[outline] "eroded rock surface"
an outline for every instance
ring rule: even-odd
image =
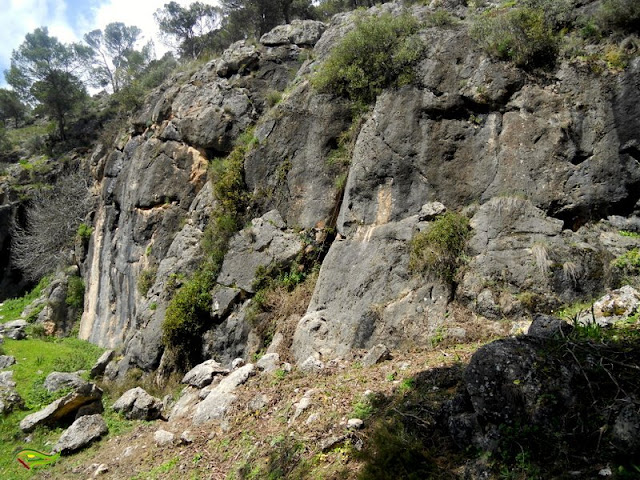
[[[161,417],[163,405],[161,400],[150,395],[146,391],[140,387],[136,387],[124,393],[113,405],[113,410],[122,414],[128,419],[133,420],[154,420]]]
[[[74,391],[53,402],[43,409],[27,416],[20,423],[20,429],[26,432],[31,432],[39,425],[52,426],[70,417],[74,417],[79,409],[83,406],[101,400],[103,391],[93,383],[86,383]]]
[[[79,418],[64,432],[53,448],[53,452],[59,452],[64,455],[71,454],[90,445],[92,443],[96,441],[102,436],[108,433],[108,428],[104,420],[101,415],[87,415]]]

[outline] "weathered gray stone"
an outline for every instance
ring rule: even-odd
[[[616,447],[626,454],[634,456],[640,451],[640,413],[636,404],[630,404],[623,407],[616,417],[613,427],[612,436],[612,442]]]
[[[390,353],[389,349],[383,344],[378,344],[368,351],[362,360],[362,366],[367,367],[372,366],[385,360],[389,357]]]
[[[225,392],[230,392],[234,391],[237,387],[245,383],[248,379],[248,378],[254,374],[254,365],[249,363],[239,368],[228,375],[227,377],[223,378],[216,388],[218,391]]]
[[[324,369],[324,363],[312,356],[310,356],[301,363],[299,367],[301,371],[309,373],[314,372],[320,371]]]
[[[157,430],[154,434],[154,440],[157,446],[168,446],[173,444],[175,440],[175,435],[168,431],[160,429],[162,430]]]
[[[247,406],[248,410],[253,412],[261,410],[265,408],[269,404],[270,399],[267,395],[263,394],[257,394],[248,402]]]
[[[0,388],[12,388],[16,386],[15,380],[14,382],[13,380],[13,376],[14,372],[12,371],[6,371],[4,372],[0,372]]]
[[[246,382],[254,370],[254,364],[248,364],[234,371],[222,380],[216,387],[211,390],[207,396],[196,408],[193,417],[193,422],[197,425],[212,421],[220,421],[224,420],[226,413],[230,406],[236,402],[237,397],[233,392],[241,385]]]
[[[536,337],[547,338],[559,337],[567,335],[573,328],[571,325],[564,321],[554,317],[546,315],[536,315],[527,332],[527,335]]]
[[[4,324],[0,324],[0,332],[6,337],[15,340],[21,340],[26,338],[26,328],[28,324],[25,320],[21,319],[11,321]]]
[[[290,424],[295,422],[306,410],[312,406],[311,394],[310,396],[305,395],[302,399],[293,405],[295,408],[294,414],[289,421]]]
[[[104,407],[102,401],[103,400],[99,400],[82,406],[78,410],[75,417],[77,419],[83,416],[90,415],[100,414],[104,412]]]
[[[108,428],[104,420],[101,415],[91,415],[78,418],[62,435],[52,450],[55,452],[59,452],[63,455],[68,455],[88,446],[92,443],[96,441],[102,436],[108,433]]]
[[[147,420],[154,420],[162,417],[162,401],[148,394],[145,390],[140,387],[136,387],[124,393],[113,405],[113,410],[122,414],[128,419]]]
[[[258,368],[266,373],[271,373],[278,369],[280,365],[280,358],[279,354],[275,353],[267,353],[260,358],[256,363],[256,365]]]
[[[67,302],[67,298],[69,282],[70,277],[79,275],[79,269],[74,266],[57,273],[49,285],[44,289],[40,298],[44,301],[44,307],[38,315],[37,322],[43,324],[48,335],[60,335],[65,336],[69,334],[78,315],[81,313],[77,307],[70,306]]]
[[[231,365],[234,359],[246,357],[251,350],[253,343],[252,324],[247,320],[246,313],[251,301],[247,300],[242,306],[235,310],[221,323],[205,333],[203,337],[202,358],[217,358],[222,364]]]
[[[294,20],[289,24],[283,25],[279,25],[269,32],[265,33],[260,39],[260,43],[267,46],[274,46],[292,43],[298,45],[314,46],[326,29],[326,25],[321,22],[309,20]]]
[[[289,226],[298,226],[302,228],[323,227],[329,225],[337,207],[338,193],[334,180],[338,173],[327,161],[332,145],[349,124],[349,107],[345,100],[328,95],[319,95],[305,79],[289,93],[256,127],[255,134],[260,143],[248,154],[245,164],[245,179],[249,190],[259,192],[259,199],[264,204],[262,211],[277,208]]]
[[[358,418],[353,418],[348,420],[347,424],[347,428],[350,429],[355,430],[362,429],[364,426],[364,421]]]
[[[437,327],[435,319],[443,317],[450,297],[450,288],[437,280],[412,276],[408,270],[409,244],[415,229],[420,225],[416,215],[399,222],[386,223],[387,201],[383,191],[377,195],[379,206],[376,223],[361,227],[349,238],[335,240],[324,260],[314,292],[306,314],[297,325],[292,349],[298,365],[310,356],[317,356],[325,360],[343,356],[355,348],[370,348],[384,341],[388,348],[400,348],[404,345],[428,344]]]
[[[230,312],[234,305],[238,302],[241,297],[241,290],[237,288],[227,287],[217,284],[212,293],[212,307],[211,314],[214,319],[221,319],[226,317]]]
[[[186,431],[183,431],[180,437],[180,442],[185,445],[186,445],[190,444],[194,442],[194,436],[192,432],[188,430],[184,430]]]
[[[0,370],[5,369],[15,364],[16,362],[15,357],[6,355],[0,355]]]
[[[73,418],[82,406],[101,400],[103,391],[93,383],[86,383],[76,390],[53,402],[43,409],[27,416],[20,423],[20,429],[25,432],[31,432],[39,425],[52,426],[68,417]]]
[[[93,378],[99,377],[103,375],[108,364],[114,358],[115,354],[115,350],[106,350],[98,359],[92,367],[90,371],[90,376]]]
[[[217,63],[216,68],[218,75],[222,77],[228,77],[236,73],[245,74],[253,70],[259,65],[260,53],[256,47],[242,40],[234,43],[227,49],[223,53],[220,59]]]
[[[237,358],[232,361],[231,368],[233,370],[235,370],[243,366],[246,362],[241,358]]]
[[[44,382],[44,388],[50,393],[66,388],[71,388],[76,389],[88,383],[75,373],[55,372],[51,372],[46,378]]]
[[[268,218],[263,217],[252,220],[251,227],[245,229],[231,239],[228,252],[226,256],[217,280],[221,284],[229,286],[234,285],[248,292],[254,293],[254,283],[256,279],[256,273],[258,269],[287,263],[293,260],[303,247],[300,237],[292,232],[284,232],[277,226],[282,220],[277,212],[272,211],[267,214]]]
[[[13,371],[9,371],[5,372],[0,372],[0,414],[8,413],[23,406],[23,400],[15,389],[16,384],[13,380]]]
[[[601,326],[611,325],[617,322],[625,320],[630,316],[637,312],[640,306],[640,292],[628,285],[626,285],[605,295],[593,304],[593,311],[584,312],[577,320],[581,323],[587,324],[594,321]]]
[[[181,393],[180,397],[171,410],[169,417],[169,421],[172,422],[178,419],[187,417],[190,413],[192,408],[198,403],[200,390],[196,389],[195,387],[187,386]]]
[[[432,221],[440,215],[444,214],[447,210],[445,206],[440,202],[430,202],[423,205],[419,213],[419,219],[422,221]]]
[[[216,375],[224,375],[229,373],[229,370],[222,367],[219,363],[212,359],[204,362],[198,365],[185,374],[182,380],[182,383],[188,384],[197,388],[202,388],[210,384]]]

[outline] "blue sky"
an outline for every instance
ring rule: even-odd
[[[11,52],[23,42],[25,35],[42,26],[48,26],[50,34],[65,43],[80,41],[85,33],[97,28],[103,28],[109,23],[118,21],[130,25],[135,25],[142,29],[146,40],[154,40],[157,55],[161,55],[167,49],[161,43],[152,14],[170,0],[0,0],[0,86],[5,86],[4,72],[10,65]],[[176,0],[184,7],[195,0]],[[210,4],[216,4],[218,0],[200,0]]]

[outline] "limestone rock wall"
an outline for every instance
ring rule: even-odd
[[[613,258],[639,245],[638,238],[619,236],[619,230],[640,231],[640,136],[640,59],[635,57],[624,71],[597,75],[575,63],[563,61],[552,71],[538,77],[491,58],[470,38],[466,22],[449,29],[425,28],[419,33],[427,49],[414,85],[383,92],[359,129],[344,190],[336,185],[336,170],[326,161],[352,120],[348,101],[315,91],[309,82],[313,71],[354,23],[353,14],[337,15],[329,26],[296,23],[265,36],[260,46],[240,42],[193,74],[180,74],[154,92],[134,120],[129,136],[94,157],[94,174],[103,194],[87,264],[88,293],[80,336],[105,346],[126,345],[117,368],[121,373],[132,366],[157,368],[162,355],[160,328],[169,297],[166,285],[178,276],[191,274],[199,262],[199,241],[214,202],[205,174],[208,160],[229,153],[238,134],[255,124],[256,146],[245,156],[245,181],[254,201],[249,215],[255,220],[234,238],[214,295],[216,325],[205,336],[204,355],[226,360],[251,354],[256,344],[253,326],[246,318],[256,267],[276,258],[267,248],[277,248],[289,262],[299,249],[296,233],[333,229],[337,237],[324,258],[311,301],[293,336],[292,356],[301,363],[310,356],[326,360],[381,343],[397,349],[426,344],[442,328],[455,325],[460,336],[472,316],[498,321],[527,319],[536,311],[550,311],[564,303],[594,296],[610,283],[609,266]],[[470,217],[471,230],[467,261],[458,285],[445,285],[438,279],[412,275],[408,268],[410,241],[415,232],[430,228],[430,219],[420,213],[424,204],[437,201]],[[135,289],[139,274],[151,268],[156,273],[152,286],[144,297]],[[383,4],[368,12],[401,11],[399,4]],[[266,97],[273,91],[283,92],[281,102],[271,106]],[[412,12],[421,19],[430,10],[416,6]],[[452,12],[464,15],[465,8],[455,1]]]

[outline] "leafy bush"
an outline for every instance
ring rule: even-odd
[[[210,291],[214,283],[214,278],[205,272],[199,271],[177,291],[167,308],[164,322],[162,326],[163,336],[163,342],[172,354],[177,365],[181,368],[187,368],[194,365],[199,359],[199,349],[194,349],[194,345],[200,345],[201,335],[206,326],[212,301]]]
[[[139,293],[144,297],[146,296],[149,290],[152,286],[155,280],[157,272],[157,268],[150,268],[142,271],[139,275],[137,281],[137,288]]]
[[[409,14],[394,17],[389,13],[360,20],[353,31],[348,33],[319,70],[313,79],[314,87],[323,92],[328,92],[347,97],[357,102],[372,103],[385,88],[402,86],[411,82],[414,76],[414,66],[422,57],[424,48],[417,34],[419,23]]]
[[[81,277],[77,276],[70,276],[68,282],[66,300],[65,300],[67,305],[74,308],[83,308],[84,304],[85,285]]]
[[[447,282],[453,282],[458,269],[462,262],[462,258],[469,235],[469,222],[467,218],[457,213],[448,212],[434,221],[428,230],[415,234],[411,241],[410,261],[409,266],[410,270],[415,273],[423,273],[430,272]]]
[[[612,266],[622,277],[635,276],[640,275],[640,248],[635,248],[631,250],[613,260]]]
[[[272,107],[278,104],[282,99],[282,93],[278,91],[274,90],[270,91],[269,91],[266,97],[267,106]]]
[[[216,159],[210,164],[209,173],[213,186],[213,192],[218,204],[219,211],[217,216],[224,216],[236,218],[241,217],[245,212],[247,203],[249,198],[244,180],[244,160],[245,154],[255,145],[256,140],[253,134],[253,129],[250,129],[238,138],[235,149],[224,159]]]
[[[88,241],[90,238],[93,232],[93,228],[88,225],[84,223],[81,223],[78,228],[77,233],[77,237],[84,241]]]
[[[503,8],[490,10],[476,18],[471,33],[473,37],[481,43],[490,54],[498,58],[512,61],[517,65],[524,68],[532,68],[554,64],[558,47],[558,39],[553,30],[552,26],[548,20],[543,9],[537,8],[521,7],[523,8]]]
[[[454,25],[458,20],[450,14],[447,10],[443,9],[438,9],[427,17],[426,22],[427,25],[437,27],[446,27]]]
[[[617,30],[629,32],[640,32],[640,3],[636,0],[604,0],[597,15],[598,23],[605,31]]]

